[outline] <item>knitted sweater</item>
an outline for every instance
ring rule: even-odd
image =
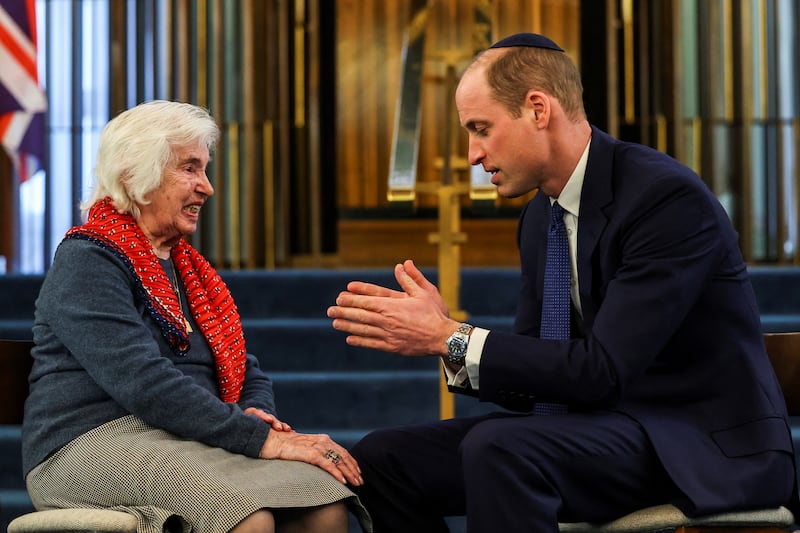
[[[254,416],[242,413],[245,408],[256,407],[274,415],[275,410],[271,379],[259,368],[257,359],[248,353],[245,381],[238,405],[220,400],[212,355],[203,335],[191,333],[192,348],[184,357],[175,354],[136,292],[135,280],[121,260],[105,249],[87,240],[69,239],[60,244],[36,302],[33,355],[34,359],[22,430],[23,470],[24,475],[69,441],[106,422],[131,414],[151,425],[179,436],[256,458],[269,432],[269,425]]]

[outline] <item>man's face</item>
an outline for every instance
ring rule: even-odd
[[[547,152],[544,136],[533,120],[533,111],[525,106],[521,107],[522,116],[516,119],[507,108],[492,98],[488,84],[485,80],[484,67],[475,64],[463,76],[456,92],[456,104],[461,125],[469,132],[469,162],[473,165],[481,164],[486,171],[492,173],[491,181],[501,196],[511,198],[526,194],[539,186]]]

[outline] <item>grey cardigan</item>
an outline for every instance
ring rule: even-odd
[[[60,243],[37,300],[33,336],[36,345],[22,432],[23,466],[24,475],[69,441],[106,422],[131,414],[151,425],[179,436],[256,458],[269,432],[269,425],[254,416],[242,413],[245,408],[255,407],[274,414],[275,408],[271,380],[259,367],[257,359],[248,353],[244,386],[239,404],[225,403],[219,398],[213,359],[208,345],[200,334],[191,334],[192,349],[184,356],[175,355],[137,293],[135,279],[122,260],[105,248],[87,240],[69,239]]]

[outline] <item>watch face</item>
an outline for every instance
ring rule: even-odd
[[[455,333],[448,339],[447,343],[449,352],[452,353],[465,349],[466,343],[463,334]]]
[[[448,358],[451,363],[461,365],[464,361],[467,349],[467,341],[463,335],[456,334],[448,340]]]
[[[457,365],[464,365],[465,357],[467,350],[469,339],[469,335],[473,328],[470,324],[462,323],[459,327],[457,331],[452,334],[447,340],[448,354],[448,359],[450,363]]]

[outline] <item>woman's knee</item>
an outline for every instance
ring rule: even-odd
[[[273,515],[269,510],[261,509],[251,514],[244,519],[236,526],[232,529],[230,533],[275,533],[275,524]]]
[[[276,530],[280,533],[311,533],[321,531],[333,533],[346,533],[349,525],[349,513],[345,502],[340,501],[318,507],[314,507],[294,509],[276,510]]]

